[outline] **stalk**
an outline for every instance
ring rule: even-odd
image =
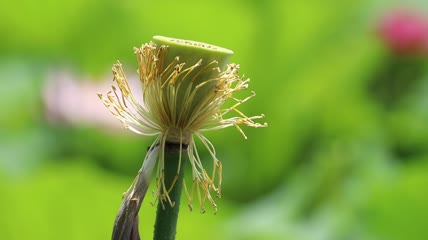
[[[154,240],[171,240],[175,239],[178,216],[179,212],[183,181],[185,164],[187,161],[187,154],[185,149],[180,151],[180,144],[166,143],[165,152],[165,160],[164,179],[166,188],[169,189],[174,184],[169,194],[173,206],[171,206],[167,200],[163,202],[159,200],[157,208],[156,222],[154,228]],[[177,175],[178,166],[181,154],[181,161],[180,168]],[[161,193],[163,190],[161,186]]]
[[[218,71],[199,71],[199,69],[210,68],[218,68],[219,71],[223,70],[227,67],[227,63],[233,52],[227,49],[205,43],[159,36],[153,36],[153,42],[159,46],[164,45],[168,46],[165,58],[165,63],[170,63],[178,59],[178,64],[185,63],[186,68],[199,63],[198,71],[194,71],[187,74],[186,81],[178,82],[176,86],[177,87],[175,108],[172,112],[175,117],[186,111],[192,113],[195,109],[199,101],[205,97],[213,89],[215,82],[209,82],[198,90],[190,103],[184,102],[188,89],[194,88],[201,83],[211,79],[217,75]],[[172,203],[172,207],[168,200],[160,199],[158,205],[154,233],[154,240],[175,240],[177,222],[180,204],[185,164],[188,160],[186,149],[190,142],[191,134],[180,122],[175,124],[174,128],[170,128],[166,136],[166,140],[164,160],[164,176],[165,188],[171,189],[168,194]],[[169,96],[168,88],[164,88],[164,96]],[[163,186],[160,186],[160,193],[164,192]],[[179,159],[181,159],[180,169],[177,169],[179,165]],[[168,64],[164,64],[163,68],[166,68]]]

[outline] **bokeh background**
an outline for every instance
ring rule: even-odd
[[[214,144],[223,163],[223,198],[217,200],[219,211],[217,215],[207,206],[208,213],[190,212],[183,203],[179,219],[177,239],[285,240],[404,239],[428,239],[428,46],[427,1],[375,1],[371,0],[349,1],[336,0],[310,1],[270,0],[164,1],[26,0],[4,3],[0,11],[0,202],[0,239],[109,239],[122,194],[128,188],[141,164],[147,148],[153,140],[129,133],[110,115],[96,96],[96,92],[106,92],[112,80],[111,65],[120,58],[131,80],[137,67],[132,48],[150,40],[154,34],[207,42],[234,50],[232,61],[241,64],[241,72],[252,79],[250,86],[258,95],[241,108],[248,115],[265,114],[270,127],[263,129],[245,129],[247,141],[233,128],[206,134]],[[142,239],[151,239],[156,208],[150,204],[154,197],[147,196],[140,212]]]

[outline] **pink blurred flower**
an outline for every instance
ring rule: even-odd
[[[51,123],[69,124],[75,126],[83,125],[90,126],[95,126],[107,130],[123,130],[122,124],[115,119],[110,117],[111,114],[105,110],[105,106],[99,102],[99,99],[95,92],[100,89],[111,89],[112,80],[110,76],[101,79],[96,79],[89,77],[78,76],[67,70],[53,69],[48,72],[43,92],[43,99],[45,110],[46,119]],[[142,87],[138,85],[139,81],[130,81],[134,84],[130,87],[138,89]],[[137,75],[132,75],[128,78],[136,79]],[[137,94],[136,98],[142,98],[142,94]],[[134,91],[138,93],[141,91]]]
[[[414,11],[400,9],[389,13],[382,19],[378,27],[378,32],[379,36],[389,49],[396,53],[403,54],[417,54],[419,53],[428,54],[428,17]]]

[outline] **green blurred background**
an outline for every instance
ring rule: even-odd
[[[154,34],[207,42],[234,50],[233,62],[241,63],[241,72],[252,79],[250,86],[258,95],[241,108],[248,115],[265,114],[270,127],[263,129],[244,129],[249,138],[245,140],[234,128],[206,134],[215,145],[223,167],[223,198],[217,200],[219,212],[216,216],[207,205],[207,213],[191,212],[183,204],[179,219],[177,239],[298,240],[391,239],[428,239],[428,76],[427,59],[402,58],[392,54],[376,36],[376,27],[385,12],[403,5],[416,9],[428,9],[427,1],[343,1],[339,0],[309,1],[254,0],[180,1],[99,1],[89,0],[59,1],[50,0],[6,2],[0,10],[0,70],[2,86],[0,90],[0,239],[109,239],[122,194],[129,186],[142,163],[146,149],[154,139],[136,136],[119,127],[95,95],[97,91],[105,92],[112,78],[110,68],[120,58],[129,76],[135,73],[136,63],[132,48],[150,40]],[[140,212],[141,239],[151,239],[155,214],[152,196],[147,196]]]

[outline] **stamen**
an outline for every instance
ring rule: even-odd
[[[202,73],[206,72],[211,65],[215,64],[219,63],[218,62],[214,60],[215,61],[213,61],[209,63],[205,66],[194,76],[193,77],[191,80],[191,82],[194,82]],[[202,61],[202,59],[200,59],[197,64],[199,64],[200,65]],[[217,67],[216,69],[218,69]]]
[[[192,202],[192,195],[189,194],[187,187],[187,185],[184,179],[183,180],[183,184],[185,191],[186,196],[189,202],[188,205],[190,211],[194,210],[193,209]]]

